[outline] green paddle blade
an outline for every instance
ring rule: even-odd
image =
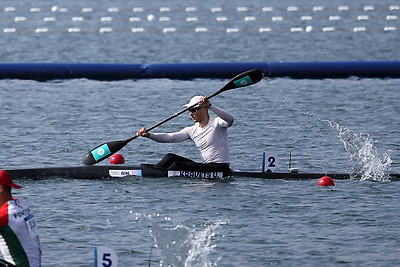
[[[226,90],[238,88],[247,86],[255,84],[261,81],[264,77],[264,75],[261,71],[257,69],[253,69],[240,74],[235,77],[228,83],[222,88],[222,90]]]
[[[113,141],[102,144],[88,152],[83,158],[82,160],[85,165],[93,165],[105,159],[118,151],[124,147],[129,141],[127,140],[120,140],[118,141]]]
[[[236,76],[229,81],[225,86],[206,98],[210,98],[225,91],[238,88],[249,86],[257,83],[264,79],[264,75],[261,70],[256,69],[252,69],[242,73]]]

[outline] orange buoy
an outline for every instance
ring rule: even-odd
[[[333,186],[335,185],[333,179],[330,177],[328,176],[325,176],[321,177],[318,181],[318,186]]]
[[[120,154],[115,154],[111,156],[110,159],[110,164],[123,164],[125,161],[124,157]]]

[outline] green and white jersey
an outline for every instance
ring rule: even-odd
[[[14,198],[7,202],[0,207],[0,246],[1,252],[5,260],[17,266],[36,267],[41,266],[41,251],[40,244],[36,222],[34,215],[27,204],[20,199]]]

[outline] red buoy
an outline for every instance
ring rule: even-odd
[[[115,154],[111,156],[110,159],[110,164],[123,164],[125,161],[124,157],[120,154]]]
[[[333,186],[335,185],[333,179],[330,177],[328,176],[325,176],[321,177],[318,181],[318,186]]]

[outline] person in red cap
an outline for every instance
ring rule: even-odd
[[[41,266],[41,249],[36,221],[33,213],[27,204],[21,199],[13,197],[11,190],[12,188],[19,189],[23,187],[14,183],[8,171],[0,170],[0,249],[4,259],[0,261],[0,266],[25,266],[36,267]]]

